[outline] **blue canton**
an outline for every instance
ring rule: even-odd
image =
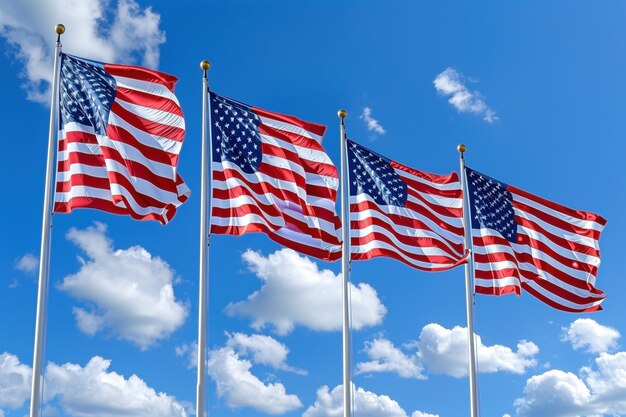
[[[258,127],[261,123],[261,119],[246,105],[211,93],[212,126],[213,154],[213,160],[217,162],[227,161],[234,162],[244,173],[255,173],[258,169],[262,159],[261,138]]]
[[[367,193],[378,205],[390,205],[404,207],[407,199],[407,185],[400,177],[390,164],[390,160],[379,155],[351,141],[348,141],[348,164],[350,183],[350,195],[354,196],[360,193]]]
[[[496,231],[509,241],[515,243],[517,235],[517,225],[514,218],[514,214],[512,194],[508,190],[508,184],[503,183],[480,173],[469,168],[466,169],[472,216],[472,228],[479,228],[483,227],[492,229]]]
[[[71,122],[93,127],[96,135],[106,135],[106,129],[111,105],[115,98],[116,84],[115,79],[104,71],[103,66],[95,64],[67,55],[63,53],[61,68],[60,99],[60,120],[61,126]]]

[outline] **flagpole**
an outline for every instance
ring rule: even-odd
[[[203,71],[202,94],[202,129],[201,138],[202,142],[201,153],[201,161],[200,230],[199,279],[198,335],[197,348],[197,381],[196,404],[196,417],[204,417],[205,405],[206,343],[206,330],[208,295],[208,255],[209,247],[208,224],[208,203],[209,162],[207,157],[210,150],[210,146],[207,139],[207,133],[210,137],[210,122],[208,73],[211,64],[205,60],[199,64]]]
[[[59,60],[62,47],[60,37],[65,31],[64,25],[58,24],[54,27],[57,35],[54,58],[50,116],[45,185],[40,253],[37,302],[33,361],[30,412],[30,417],[38,417],[40,407],[41,385],[41,371],[43,359],[43,351],[45,340],[45,328],[47,309],[47,293],[49,278],[50,241],[52,217],[52,200],[56,136],[58,112],[59,70]]]
[[[349,268],[350,252],[349,247],[350,231],[347,183],[347,142],[344,119],[347,117],[347,112],[342,109],[337,112],[340,119],[341,168],[341,209],[342,231],[342,296],[343,318],[342,323],[343,345],[343,377],[344,397],[343,399],[344,407],[343,417],[351,417],[352,413],[351,380],[351,354],[349,301]]]
[[[471,275],[471,265],[472,255],[465,264],[466,309],[467,323],[469,371],[470,393],[470,417],[478,417],[478,403],[476,383],[477,379],[476,353],[475,344],[473,312],[473,301]],[[469,201],[466,190],[465,161],[464,155],[466,148],[465,144],[460,144],[456,147],[460,155],[460,175],[462,191],[463,195],[462,204],[464,224],[464,233],[465,237],[464,246],[464,252],[470,247],[470,241],[469,230],[471,226],[471,218],[467,215],[469,208],[465,203]]]

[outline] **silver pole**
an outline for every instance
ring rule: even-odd
[[[350,231],[347,180],[347,141],[344,120],[347,115],[346,110],[339,110],[338,115],[340,119],[341,168],[341,209],[342,231],[342,295],[343,317],[342,325],[343,343],[343,364],[344,410],[343,417],[352,417],[351,376],[351,344],[349,304],[349,271],[350,249]]]
[[[475,339],[474,332],[472,284],[471,275],[471,267],[470,263],[472,258],[471,255],[465,265],[466,306],[468,345],[470,396],[470,417],[478,417],[478,403],[476,383],[477,379]],[[463,143],[457,146],[460,156],[460,175],[463,197],[463,202],[462,206],[464,223],[465,238],[464,247],[464,252],[470,247],[470,237],[471,217],[468,215],[469,211],[469,199],[466,189],[465,162],[464,155],[466,147]]]
[[[59,98],[59,62],[62,46],[59,38],[65,31],[64,25],[58,23],[55,28],[57,35],[54,57],[51,103],[46,170],[46,178],[43,207],[43,213],[39,268],[37,304],[34,345],[32,382],[31,390],[30,417],[38,417],[39,413],[42,382],[41,381],[41,373],[43,358],[43,351],[45,340],[45,327],[47,311],[47,293],[49,278],[50,241],[52,217],[52,204],[54,169]]]
[[[200,65],[203,71],[202,94],[202,138],[201,161],[200,230],[199,279],[198,335],[197,368],[196,417],[204,417],[205,407],[205,388],[206,362],[205,357],[207,344],[206,340],[208,292],[208,276],[207,278],[209,241],[208,232],[208,191],[209,169],[208,154],[211,148],[207,139],[207,134],[210,141],[210,120],[209,87],[207,73],[211,64],[207,61],[202,61]]]

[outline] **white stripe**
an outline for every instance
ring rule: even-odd
[[[182,129],[185,130],[185,123],[183,118],[173,113],[164,111],[154,108],[144,106],[128,102],[116,97],[115,102],[128,111],[140,117],[153,122]]]
[[[273,136],[264,134],[260,134],[262,141],[268,144],[297,154],[300,159],[334,166],[331,159],[329,157],[323,150],[317,150],[310,148],[298,146],[292,142],[283,140]]]
[[[166,87],[164,85],[121,76],[112,76],[115,78],[118,88],[126,88],[139,91],[157,96],[166,98],[171,100],[178,104],[179,104],[177,97]]]
[[[486,279],[474,277],[474,282],[476,287],[489,288],[503,288],[509,286],[515,286],[521,290],[521,287],[519,279],[515,277],[506,277],[494,279],[490,278]]]
[[[284,122],[271,118],[263,116],[257,114],[264,125],[280,130],[292,133],[308,138],[312,139],[316,141],[321,144],[322,140],[322,137],[311,132],[299,126]]]
[[[431,207],[417,199],[409,194],[407,197],[407,202],[424,208],[427,211],[433,216],[444,221],[449,224],[453,224],[457,227],[462,227],[462,217],[455,216],[452,212],[450,215],[445,215],[440,213],[436,211]],[[396,207],[394,206],[384,206],[387,207]],[[413,212],[413,210],[410,211]]]
[[[146,146],[159,150],[165,151],[172,154],[178,155],[182,148],[182,142],[162,137],[148,133],[135,127],[113,112],[109,112],[109,117],[108,124],[114,126],[120,127],[129,132],[137,141]]]
[[[564,248],[558,245],[552,244],[550,245],[540,234],[535,234],[535,236],[531,236],[533,239],[542,241],[544,243],[548,243],[551,249],[558,254],[573,261],[587,264],[595,266],[600,266],[600,258],[592,255],[588,255],[580,252],[576,252]],[[502,238],[504,239],[501,234],[494,230],[487,228],[481,228],[478,233],[478,229],[472,229],[472,235],[478,237],[486,237],[490,236]],[[506,242],[518,252],[523,252],[530,253],[524,250],[525,247],[531,247],[528,245],[523,245],[506,241]],[[532,249],[539,253],[543,254],[547,257],[548,255],[544,252],[540,251],[537,249]],[[487,246],[499,246],[503,249],[503,245],[490,244]],[[559,263],[560,266],[563,263]]]
[[[403,235],[401,232],[393,233],[386,229],[375,225],[370,225],[360,229],[351,229],[351,238],[365,238],[369,235],[375,233],[387,236],[398,248],[410,253],[437,256],[443,256],[453,258],[455,256],[439,248],[434,246],[408,245],[399,241],[397,237],[399,235]],[[410,230],[414,232],[414,236],[408,235],[408,236],[416,239],[421,238],[431,238],[443,244],[456,254],[458,260],[463,255],[450,247],[449,243],[442,239],[441,237],[427,231],[416,229],[406,229],[405,232]]]
[[[76,185],[66,192],[55,192],[55,202],[69,202],[71,198],[80,197],[88,197],[97,198],[109,201],[113,201],[112,200],[111,194],[109,189],[103,189],[90,186]]]
[[[529,199],[514,192],[511,192],[514,200],[528,205],[553,217],[568,223],[576,227],[589,230],[590,229],[601,232],[605,226],[595,221],[576,218],[562,212],[555,210],[536,201]]]
[[[410,264],[416,266],[420,268],[428,269],[441,268],[448,268],[454,263],[436,263],[428,261],[424,262],[411,258],[400,252],[395,248],[382,241],[371,241],[364,245],[355,246],[353,250],[351,245],[351,253],[360,253],[365,254],[373,250],[378,249],[386,249],[396,254],[400,257],[405,260]]]
[[[599,305],[603,301],[604,297],[598,298],[594,301],[582,304],[579,304],[563,298],[539,286],[535,283],[531,281],[526,281],[526,284],[533,288],[537,292],[559,305],[573,309],[581,310],[590,308]],[[594,294],[588,293],[584,296],[592,296]]]
[[[368,195],[363,192],[355,196],[350,196],[350,204],[358,204],[362,202],[368,202],[379,207],[385,214],[395,215],[423,222],[429,228],[439,235],[448,237],[453,243],[462,242],[464,238],[460,235],[454,235],[454,233],[443,228],[428,217],[407,208],[390,205],[379,205]],[[462,218],[454,217],[442,216],[437,213],[432,213],[436,218],[452,227],[459,228],[463,227]],[[388,217],[382,217],[383,215],[372,209],[361,210],[362,215],[359,215],[358,219],[365,219],[369,217],[376,217],[383,220],[390,221]],[[351,215],[355,215],[356,213],[351,212]]]
[[[103,166],[96,166],[86,165],[79,163],[74,163],[70,165],[70,169],[66,171],[57,171],[57,182],[65,182],[69,181],[72,176],[77,175],[87,175],[92,177],[103,178],[108,178],[107,169]]]
[[[514,207],[515,214],[536,224],[540,227],[544,229],[558,239],[562,239],[589,247],[598,250],[598,242],[596,239],[578,234],[572,231],[565,230],[552,225],[529,213],[520,210]],[[541,240],[547,243],[551,246],[556,244],[551,242],[548,238],[536,229],[531,229],[526,226],[522,226],[518,224],[518,228],[521,228],[524,232],[530,236],[540,236],[535,239]]]

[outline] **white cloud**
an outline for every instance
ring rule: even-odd
[[[375,372],[394,372],[404,378],[427,379],[423,374],[423,368],[416,355],[407,355],[397,348],[387,339],[379,338],[365,344],[365,352],[372,361],[357,363],[355,373],[356,374]]]
[[[406,353],[394,346],[392,342],[383,338],[379,338],[365,344],[365,352],[371,360],[367,362],[361,362],[356,364],[356,373],[393,372],[404,378],[426,379],[425,369],[432,373],[449,375],[458,378],[468,375],[468,345],[466,328],[456,326],[450,330],[434,322],[423,327],[419,339],[404,345],[405,350],[414,350],[414,353]],[[537,364],[535,357],[539,350],[534,343],[522,340],[517,344],[517,352],[506,346],[498,345],[487,346],[483,345],[480,337],[476,335],[476,347],[478,354],[478,370],[485,373],[506,372],[521,374]]]
[[[397,402],[386,395],[379,395],[361,388],[353,388],[353,412],[360,417],[408,417],[406,412]],[[343,385],[338,385],[331,392],[328,386],[322,386],[317,391],[317,397],[314,404],[308,407],[308,409],[303,413],[303,417],[339,417],[343,416]],[[411,417],[438,417],[438,416],[421,412],[416,410]]]
[[[158,393],[141,379],[134,374],[127,379],[114,372],[107,372],[111,362],[95,355],[84,368],[79,365],[68,363],[63,365],[49,364],[47,368],[45,394],[48,399],[57,398],[65,413],[77,417],[155,417],[186,416],[187,414],[183,405],[174,398],[164,393]]]
[[[63,414],[53,407],[44,404],[44,416],[69,415],[80,417],[186,417],[187,413],[184,406],[173,397],[163,393],[158,393],[137,376],[133,375],[127,379],[114,372],[107,372],[111,362],[95,355],[84,368],[76,364],[67,363],[63,365],[48,364],[46,371],[44,397],[46,404],[56,399],[63,410]],[[15,355],[4,353],[0,356],[0,407],[6,409],[16,409],[21,407],[30,395],[32,369],[27,365],[21,364]],[[4,414],[4,410],[0,409],[0,416]]]
[[[26,87],[29,99],[40,102],[49,102],[49,83],[52,77],[51,73],[54,44],[56,37],[53,29],[55,24],[62,23],[67,27],[62,39],[64,51],[88,58],[108,62],[132,63],[137,62],[150,67],[158,67],[159,57],[159,46],[165,42],[165,35],[159,28],[160,16],[149,7],[143,9],[133,0],[119,0],[113,4],[108,0],[21,0],[0,2],[0,34],[10,46],[16,58],[24,64],[24,71],[22,75],[26,80]]]
[[[386,133],[386,131],[383,127],[378,120],[374,119],[371,115],[372,111],[370,107],[365,107],[362,112],[362,115],[359,117],[366,122],[368,131],[371,131],[378,135],[382,135]]]
[[[417,355],[428,370],[433,373],[450,375],[454,377],[462,377],[468,375],[468,341],[466,328],[457,326],[452,329],[447,329],[436,323],[430,323],[423,328],[418,341],[410,345],[418,349]],[[486,346],[482,344],[480,336],[476,336],[477,363],[479,372],[491,373],[496,372],[508,372],[518,374],[524,373],[528,368],[536,366],[537,362],[534,356],[540,351],[534,343],[523,340],[517,344],[517,352],[506,346],[498,345]]]
[[[556,417],[615,415],[621,415],[626,413],[626,352],[619,352],[614,355],[603,353],[595,360],[596,368],[586,367],[582,368],[578,376],[570,372],[565,372],[561,370],[551,370],[528,379],[524,391],[525,396],[516,400],[515,405],[518,416],[525,417],[550,415]]]
[[[15,409],[19,408],[30,398],[31,382],[31,377],[32,371],[30,366],[21,363],[18,357],[12,354],[5,352],[0,355],[0,416],[3,412],[3,409]]]
[[[411,414],[411,417],[439,417],[439,415],[436,415],[419,411],[416,411]]]
[[[77,299],[83,300],[95,306],[91,311],[76,307],[73,311],[79,328],[90,336],[102,330],[108,330],[121,339],[130,341],[145,350],[158,341],[167,337],[184,323],[187,313],[186,307],[176,299],[173,290],[173,281],[176,274],[167,263],[158,257],[154,257],[139,245],[123,250],[114,250],[112,242],[106,237],[106,226],[101,223],[83,230],[71,229],[66,236],[88,255],[89,260],[81,260],[81,268],[76,274],[65,277],[59,288]]]
[[[29,274],[34,275],[38,271],[39,265],[39,259],[32,254],[28,253],[20,258],[15,262],[15,268],[20,271]]]
[[[224,398],[229,408],[238,408],[249,407],[261,412],[272,414],[282,414],[302,407],[302,403],[296,395],[287,394],[284,385],[280,383],[272,383],[264,384],[261,380],[251,373],[252,364],[249,360],[242,359],[232,347],[227,346],[210,352],[207,366],[209,374],[217,385],[217,394],[219,398]]]
[[[618,330],[609,327],[601,325],[592,319],[586,318],[582,318],[576,320],[570,324],[569,328],[563,328],[563,341],[569,341],[575,349],[586,349],[587,352],[594,353],[606,352],[617,347],[617,339],[621,336]]]
[[[254,334],[256,335],[246,335],[242,333],[235,333],[228,336],[227,346],[235,350],[239,355],[244,356],[251,355],[254,363],[270,366],[275,369],[296,373],[302,375],[307,375],[306,371],[287,365],[286,360],[289,350],[284,344],[269,336]]]
[[[342,325],[341,282],[340,275],[335,275],[331,270],[319,270],[316,263],[290,249],[281,249],[266,257],[257,251],[247,250],[242,256],[250,271],[254,272],[263,282],[262,288],[248,296],[247,300],[229,304],[225,310],[228,315],[253,318],[252,327],[257,330],[263,329],[266,325],[271,324],[275,332],[282,335],[289,333],[297,324],[318,331],[331,331],[340,330]],[[352,325],[355,330],[381,323],[387,310],[379,299],[375,290],[367,284],[362,283],[357,285],[350,284],[352,311]]]
[[[488,107],[483,97],[479,92],[468,89],[464,82],[466,78],[463,74],[450,67],[438,75],[433,82],[437,92],[445,96],[450,96],[448,102],[461,113],[471,113],[483,116],[483,120],[489,123],[493,123],[498,118],[492,109]]]
[[[185,360],[185,364],[188,369],[196,368],[198,363],[198,348],[197,341],[191,343],[187,343],[175,347],[175,353],[177,357],[181,357]]]

